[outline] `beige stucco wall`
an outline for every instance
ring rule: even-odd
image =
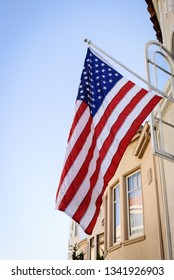
[[[155,11],[161,28],[163,40],[163,44],[172,52],[172,40],[174,29],[174,1],[172,0],[152,0]]]
[[[150,141],[148,144],[142,158],[138,158],[138,157],[134,155],[134,151],[138,142],[139,138],[136,138],[128,147],[125,153],[114,177],[111,181],[109,187],[112,187],[114,183],[120,180],[121,190],[121,195],[122,197],[125,188],[124,181],[125,176],[140,167],[142,180],[143,197],[144,219],[144,235],[138,237],[133,239],[128,240],[128,237],[126,233],[126,225],[125,221],[127,212],[126,211],[126,205],[122,205],[121,212],[121,230],[122,234],[121,237],[121,242],[112,246],[110,241],[112,233],[110,231],[110,215],[111,207],[110,203],[107,203],[105,233],[107,241],[106,246],[107,254],[106,259],[161,259],[163,255],[162,248],[161,231],[159,215],[159,207],[157,191],[157,180],[155,172],[154,162],[154,158],[152,154],[151,145]],[[109,199],[109,189],[105,194],[105,198]]]
[[[164,178],[163,187],[166,188],[167,198],[167,204],[169,216],[169,229],[171,237],[171,243],[173,254],[173,258],[174,256],[174,205],[173,201],[174,197],[174,162],[172,162],[168,160],[164,160],[160,159],[162,168],[160,168],[164,170]],[[174,128],[165,125],[163,126],[163,130],[165,149],[167,151],[174,155]],[[174,104],[170,103],[168,107],[166,108],[163,119],[167,122],[174,124]],[[166,259],[167,257],[167,251],[166,253]]]

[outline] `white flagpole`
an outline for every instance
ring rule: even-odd
[[[158,93],[169,100],[174,103],[174,99],[171,97],[167,95],[162,91],[150,83],[145,79],[132,70],[126,66],[110,55],[94,44],[93,45],[92,41],[86,38],[85,37],[84,42],[93,47],[99,51],[112,60],[118,64],[129,72],[142,81],[150,87],[150,89],[151,89]],[[173,75],[172,73],[169,74]]]

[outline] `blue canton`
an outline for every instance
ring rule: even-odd
[[[114,85],[120,80],[123,76],[115,70],[92,53],[90,49],[88,48],[83,70],[81,77],[78,94],[77,96],[77,100],[81,100],[87,103],[90,108],[91,114],[93,116],[96,114],[106,96]]]

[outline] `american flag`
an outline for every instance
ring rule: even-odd
[[[79,224],[87,234],[91,234],[96,223],[102,202],[102,197],[109,182],[114,175],[124,153],[132,138],[135,134],[140,126],[155,106],[162,98],[152,92],[141,88],[132,82],[128,80],[115,70],[102,58],[97,54],[92,49],[88,48],[80,83],[76,103],[76,111],[68,139],[65,162],[57,192],[56,199],[56,209],[63,211]]]

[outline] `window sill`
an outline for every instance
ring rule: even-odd
[[[116,243],[111,247],[108,249],[108,252],[111,252],[121,247],[122,246],[122,242],[117,242],[119,243]]]
[[[123,242],[123,246],[125,246],[135,243],[145,240],[146,236],[144,235],[140,235],[142,236],[138,236],[131,238],[130,239]]]

